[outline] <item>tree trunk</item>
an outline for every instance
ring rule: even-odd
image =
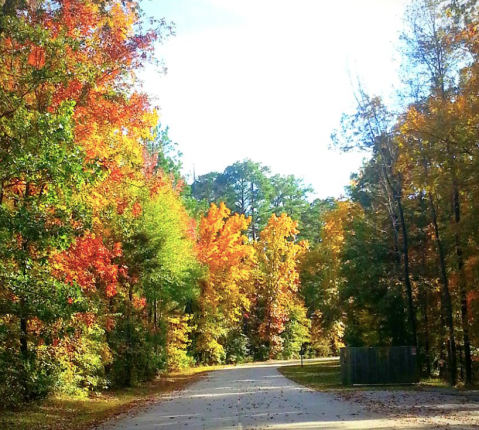
[[[449,290],[444,251],[437,220],[437,215],[431,193],[429,193],[429,203],[431,215],[438,251],[440,270],[442,285],[442,290],[443,306],[446,316],[446,321],[449,333],[448,350],[449,372],[449,381],[451,386],[454,386],[457,382],[457,371],[456,352],[454,328],[452,303]]]
[[[426,369],[426,375],[429,379],[431,376],[431,366],[430,343],[430,338],[429,317],[428,313],[429,307],[429,301],[428,286],[426,282],[422,281],[420,290],[421,292],[420,296],[421,298],[423,318],[424,330],[424,354]],[[424,245],[421,248],[421,274],[423,278],[427,278],[426,250]],[[422,213],[427,213],[427,203],[426,203],[424,194],[421,190],[420,195],[420,207]],[[425,241],[427,236],[427,222],[421,224],[422,241]]]
[[[408,317],[411,330],[412,340],[413,345],[418,349],[416,319],[412,290],[412,286],[410,281],[409,260],[409,253],[408,234],[402,204],[402,184],[401,186],[402,179],[399,175],[397,178],[398,182],[398,187],[394,186],[387,170],[387,166],[383,165],[382,169],[384,178],[395,202],[399,213],[399,219],[401,226],[402,237],[403,271],[404,277],[403,281],[405,285],[408,304]]]
[[[431,191],[428,191],[428,201],[431,219],[434,228],[435,240],[438,252],[438,256],[440,271],[440,276],[442,288],[441,302],[446,318],[446,323],[449,337],[448,346],[449,382],[452,387],[457,383],[457,371],[456,352],[454,326],[452,302],[449,289],[444,250],[438,225],[436,208]],[[428,162],[424,155],[423,157],[423,167],[426,178],[428,176]]]
[[[254,196],[254,184],[255,183],[251,182],[251,213],[252,221],[251,219],[252,233],[252,240],[256,242],[257,236],[255,224],[255,208],[254,203],[255,205]]]
[[[407,294],[408,302],[408,314],[410,322],[412,334],[412,340],[413,344],[417,349],[418,345],[417,337],[416,316],[414,310],[414,304],[413,299],[412,286],[410,281],[409,264],[409,255],[408,234],[403,211],[402,204],[400,196],[397,196],[397,203],[399,211],[403,241],[404,279]]]
[[[468,308],[467,303],[466,282],[464,270],[464,264],[463,251],[458,231],[459,231],[461,217],[460,202],[457,181],[454,173],[453,188],[453,197],[455,221],[455,243],[459,277],[459,285],[461,305],[461,320],[463,332],[464,348],[465,383],[468,385],[472,384],[472,367],[471,352],[469,334]]]
[[[27,332],[27,318],[21,316],[20,321],[20,349],[23,360],[27,361],[28,357],[28,353]]]
[[[133,294],[133,289],[130,284],[128,291],[128,303],[126,311],[126,317],[127,323],[125,344],[126,342],[126,353],[125,384],[127,386],[132,386],[133,366],[132,348],[133,350],[132,341],[132,329],[131,314]]]
[[[424,340],[425,344],[424,346],[425,350],[426,370],[426,376],[431,378],[431,367],[430,352],[429,329],[429,324],[427,308],[428,306],[427,296],[427,292],[425,289],[424,294],[424,304],[423,308],[425,333],[424,334],[425,339]]]
[[[440,356],[441,362],[447,363],[448,359],[448,351],[446,351],[444,339],[447,337],[445,329],[447,324],[446,323],[443,312],[440,313],[441,328],[440,332],[441,336],[440,349]],[[440,364],[439,371],[439,377],[444,380],[448,379],[447,378],[448,366],[443,366],[445,365]],[[444,300],[441,294],[441,304],[443,310],[444,308]]]

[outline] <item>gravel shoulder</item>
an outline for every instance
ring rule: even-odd
[[[339,394],[342,400],[361,405],[371,412],[390,418],[415,423],[424,426],[418,428],[444,428],[479,429],[479,403],[475,395],[468,396],[456,393],[452,394],[430,391],[400,391],[376,390],[372,391],[344,391]]]

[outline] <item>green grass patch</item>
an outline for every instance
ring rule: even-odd
[[[283,375],[297,383],[314,389],[320,391],[344,389],[345,388],[341,383],[341,376],[339,359],[331,359],[312,363],[308,362],[304,364],[304,367],[298,366],[288,366],[280,367],[279,370]]]
[[[126,412],[135,407],[153,402],[161,395],[184,387],[200,377],[200,373],[204,373],[209,368],[192,368],[182,372],[162,376],[152,381],[146,382],[134,387],[115,390],[110,390],[84,398],[61,396],[52,396],[42,401],[29,404],[12,411],[0,410],[0,429],[29,430],[33,429],[46,430],[85,430],[114,416]]]

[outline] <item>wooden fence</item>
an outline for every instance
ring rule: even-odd
[[[340,356],[342,383],[345,385],[356,385],[411,384],[418,382],[417,373],[417,363],[416,348],[408,346],[402,347],[349,347],[341,348]]]

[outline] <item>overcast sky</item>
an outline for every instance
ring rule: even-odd
[[[164,60],[168,69],[167,76],[159,76],[149,69],[143,74],[146,90],[161,107],[161,123],[170,127],[170,137],[178,143],[183,156],[185,174],[191,174],[194,168],[197,176],[212,171],[221,171],[233,162],[249,158],[269,166],[273,173],[294,174],[313,186],[318,197],[341,195],[351,173],[358,170],[363,154],[339,154],[329,149],[331,131],[338,127],[342,112],[351,112],[354,107],[350,77],[361,76],[367,90],[387,97],[393,93],[397,80],[398,63],[393,60],[407,0],[154,0],[142,2],[147,14],[176,22],[177,35],[158,48],[158,56]]]

